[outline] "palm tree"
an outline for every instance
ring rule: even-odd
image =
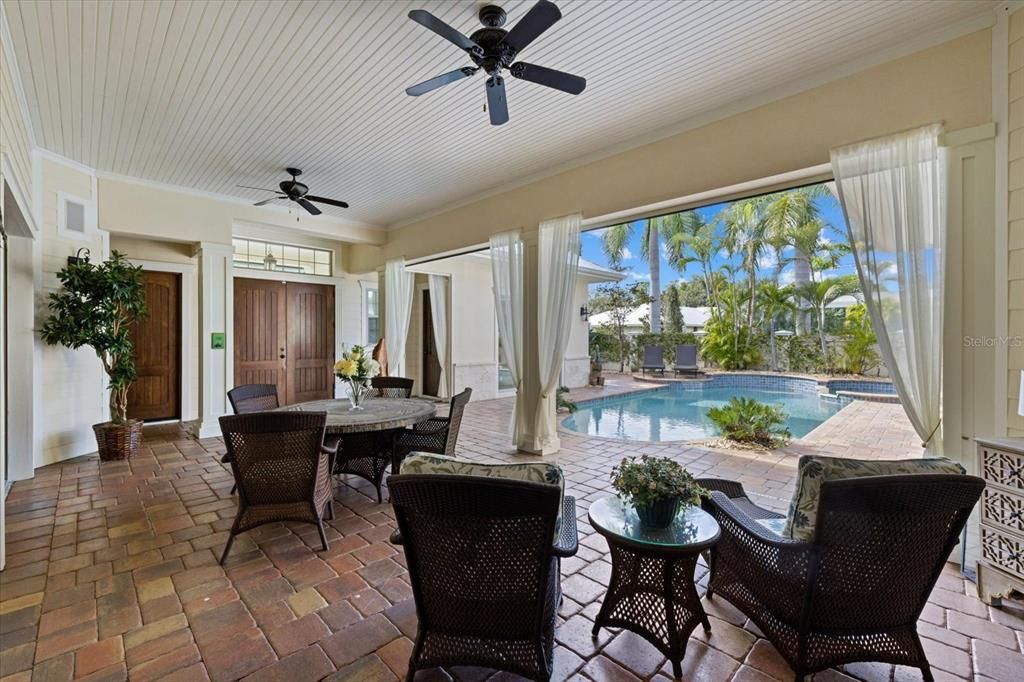
[[[747,328],[753,328],[754,308],[756,301],[756,282],[759,263],[771,242],[767,230],[768,225],[763,218],[763,209],[765,205],[763,198],[755,198],[735,202],[723,210],[722,218],[725,228],[724,246],[732,254],[741,256],[741,267],[746,274],[749,297],[747,304]]]
[[[779,255],[780,270],[782,263],[781,255],[784,248],[791,245],[794,249],[794,283],[798,288],[805,283],[813,280],[811,265],[812,250],[808,250],[807,237],[813,237],[811,241],[815,244],[819,242],[821,230],[804,227],[818,220],[819,212],[815,200],[831,195],[824,184],[817,184],[765,196],[764,216],[767,236]],[[798,331],[806,331],[809,327],[807,314],[800,314],[797,320]]]
[[[650,294],[652,299],[650,313],[651,333],[660,333],[661,329],[660,242],[661,236],[668,240],[683,229],[684,223],[680,213],[645,219],[640,246],[641,256],[647,259],[651,280]],[[618,269],[626,251],[626,246],[633,234],[633,230],[637,223],[633,222],[612,226],[603,234],[603,249],[612,267]]]
[[[760,282],[758,297],[759,308],[768,327],[768,333],[770,349],[770,371],[778,371],[777,352],[775,336],[775,324],[778,317],[783,314],[793,312],[796,308],[793,299],[794,289],[792,285],[781,287],[776,283],[770,280]]]
[[[858,290],[859,286],[856,275],[846,275],[832,278],[825,278],[817,282],[806,282],[795,287],[797,294],[811,305],[817,316],[819,339],[823,358],[828,364],[828,352],[825,325],[825,312],[829,304],[833,302],[841,296],[850,294]]]
[[[707,222],[697,211],[688,211],[680,215],[679,225],[666,240],[669,260],[680,274],[684,276],[687,265],[699,262],[703,281],[713,316],[718,319],[720,315],[719,286],[720,275],[713,270],[712,260],[719,250],[719,243],[715,236],[716,224]]]

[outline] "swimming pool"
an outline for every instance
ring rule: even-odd
[[[654,390],[614,397],[581,404],[578,410],[561,422],[566,429],[588,435],[649,442],[693,440],[717,436],[717,431],[707,415],[708,409],[726,404],[732,396],[742,396],[781,406],[788,418],[787,423],[793,437],[801,438],[842,408],[840,401],[821,397],[816,390],[791,389],[767,382],[761,387],[750,381],[739,385],[720,385],[708,382],[696,388],[673,385]]]

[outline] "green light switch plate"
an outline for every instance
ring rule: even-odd
[[[211,349],[225,349],[226,342],[225,337],[225,333],[221,332],[211,333]]]

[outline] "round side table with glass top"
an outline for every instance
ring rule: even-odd
[[[714,518],[696,506],[682,508],[671,525],[664,529],[649,529],[642,526],[633,507],[613,495],[596,501],[589,508],[589,523],[608,540],[612,559],[612,569],[610,585],[595,622],[592,635],[596,637],[601,627],[617,627],[627,629],[645,638],[671,660],[675,676],[679,678],[689,636],[699,623],[710,633],[710,624],[695,587],[694,576],[698,556],[717,542],[721,530]]]

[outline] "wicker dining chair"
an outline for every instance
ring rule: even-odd
[[[382,376],[376,376],[371,379],[371,391],[370,395],[374,397],[402,399],[411,397],[413,392],[414,380],[409,378],[402,377]]]
[[[710,552],[708,597],[721,596],[747,615],[764,633],[795,672],[796,679],[844,663],[874,661],[921,668],[924,680],[934,680],[917,631],[917,621],[985,483],[980,478],[959,474],[898,474],[822,481],[814,537],[811,541],[787,539],[767,527],[785,517],[751,503],[739,482],[714,479],[699,480],[713,494],[705,506],[721,525],[721,539]]]
[[[279,407],[279,401],[276,384],[243,384],[228,391],[227,396],[232,407],[234,414],[242,414],[272,410]],[[225,453],[221,458],[221,463],[230,463],[230,453]],[[237,481],[231,489],[230,494],[234,495],[237,489]]]
[[[558,485],[476,476],[437,474],[405,474],[388,477],[398,528],[391,541],[403,545],[418,619],[418,628],[406,678],[413,681],[417,670],[464,665],[498,669],[542,681],[550,680],[553,667],[553,638],[556,615],[561,596],[559,558],[574,555],[578,548],[574,499],[566,496],[558,536],[553,540],[561,493]]]
[[[291,521],[312,523],[317,526],[323,550],[329,549],[323,522],[324,514],[333,519],[333,493],[330,475],[333,452],[323,445],[326,417],[326,412],[262,412],[220,417],[220,424],[235,479],[238,483],[238,511],[220,560],[223,565],[237,534],[267,523]]]
[[[400,469],[401,461],[411,452],[426,452],[451,456],[454,455],[465,407],[469,402],[472,392],[472,388],[468,388],[451,398],[448,417],[433,417],[410,428],[399,431],[395,438],[391,471],[395,475]]]

